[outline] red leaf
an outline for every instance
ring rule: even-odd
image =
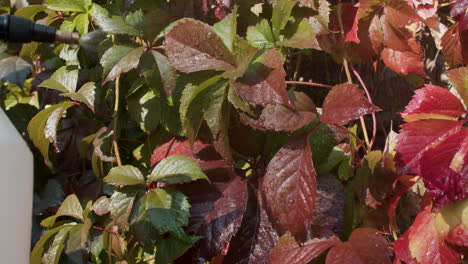
[[[423,19],[427,19],[436,15],[437,10],[438,6],[438,0],[411,0],[412,3],[416,9],[417,14]]]
[[[349,121],[357,119],[361,116],[375,112],[381,111],[381,109],[369,102],[364,96],[364,91],[359,89],[357,85],[345,83],[333,87],[326,97],[323,104],[323,115],[320,117],[321,121],[329,124],[344,125],[348,123]]]
[[[165,37],[165,51],[171,65],[178,70],[187,73],[211,69],[220,70],[229,70],[234,69],[235,62],[232,54],[224,44],[221,39],[209,25],[193,20],[188,20],[178,23]]]
[[[326,263],[329,264],[340,264],[344,263],[351,264],[357,264],[380,263],[378,264],[390,263],[390,251],[387,245],[387,241],[377,230],[370,228],[359,228],[354,230],[347,242],[337,245],[330,250],[327,256]]]
[[[252,68],[245,73],[243,77],[237,79],[231,83],[238,95],[245,101],[255,105],[260,105],[264,106],[268,104],[281,104],[291,106],[287,95],[285,79],[286,75],[280,53],[276,49],[271,49],[264,53],[261,58],[261,62],[257,62],[253,63]]]
[[[426,76],[424,68],[424,64],[420,55],[414,53],[410,51],[403,52],[395,50],[389,48],[385,48],[381,54],[383,60],[386,66],[392,70],[398,73],[404,74],[406,75],[412,73],[417,74],[421,76]]]
[[[212,183],[204,183],[200,182],[183,185],[181,188],[188,197],[191,207],[190,211],[191,215],[189,229],[188,231],[204,237],[197,243],[197,255],[207,260],[210,260],[228,247],[232,237],[236,234],[240,227],[247,204],[248,195],[246,182],[239,176],[233,176],[234,173],[227,170],[223,170],[213,174],[208,174]]]
[[[350,8],[347,7],[345,12],[347,12],[346,16],[350,16],[352,17],[354,16],[354,20],[351,28],[346,34],[344,42],[354,42],[359,44],[360,42],[358,35],[358,32],[359,18],[357,15],[357,8],[354,7]],[[352,11],[354,14],[353,16],[352,12],[351,14]]]
[[[410,0],[393,0],[389,1],[385,1],[385,14],[392,13],[392,14],[389,18],[394,25],[400,28],[413,22],[419,21],[420,19],[414,8],[410,4]]]
[[[430,147],[422,156],[420,162],[421,175],[428,192],[434,199],[435,207],[439,208],[443,205],[452,202],[465,199],[468,194],[468,174],[463,175],[464,168],[468,166],[468,130],[465,129],[449,136],[442,141]]]
[[[413,98],[406,107],[405,111],[401,113],[403,119],[407,122],[423,119],[456,119],[460,116],[465,113],[464,107],[460,100],[448,90],[438,86],[432,85],[425,85],[424,88],[416,90]]]
[[[312,100],[304,93],[295,92],[291,98],[291,100],[295,106],[295,110],[282,105],[268,105],[263,109],[259,119],[254,119],[245,114],[241,114],[241,122],[244,124],[263,131],[267,130],[282,131],[287,131],[292,132],[297,130],[312,122],[316,117],[315,110],[315,106]],[[300,103],[306,107],[301,107]]]
[[[420,174],[420,160],[425,151],[433,144],[434,144],[461,130],[463,123],[455,121],[438,119],[429,119],[427,120],[421,120],[408,123],[402,125],[400,134],[397,137],[396,155],[395,160],[399,175],[406,174]]]
[[[190,146],[189,140],[183,141],[178,141],[175,138],[162,145],[157,147],[153,152],[150,160],[151,166],[155,166],[159,162],[165,158],[174,155],[183,155],[187,156],[191,158],[198,163],[202,170],[206,170],[228,166],[230,164],[226,161],[221,159],[216,154],[211,151],[212,147],[211,145],[203,143],[198,140],[194,142],[193,146]]]
[[[454,228],[450,231],[446,239],[449,242],[455,245],[460,246],[468,247],[468,230],[465,225],[466,224],[460,223]]]
[[[442,50],[446,61],[452,69],[462,65],[464,61],[463,62],[462,44],[460,38],[460,34],[459,30],[458,23],[455,23],[446,31],[441,40]]]
[[[459,0],[451,6],[450,16],[455,17],[465,14],[467,9],[468,9],[468,1],[464,0]]]
[[[278,219],[280,224],[286,229],[290,231],[294,234],[300,234],[306,231],[314,215],[316,196],[316,173],[312,161],[312,155],[308,141],[308,137],[303,136],[292,141],[281,148],[275,155],[268,165],[264,179],[264,184],[263,188],[266,198],[266,202],[272,213],[273,217]]]
[[[417,261],[412,258],[411,253],[409,249],[409,240],[408,235],[409,237],[409,232],[405,232],[403,235],[398,238],[399,239],[394,242],[393,250],[395,254],[395,259],[394,263],[401,263],[401,261],[403,261],[407,264],[418,264]]]
[[[375,52],[375,53],[379,54],[384,40],[382,25],[379,16],[375,15],[372,19],[371,23],[369,27],[369,34],[372,47]]]
[[[431,207],[427,206],[418,214],[413,224],[407,232],[408,234],[408,246],[412,257],[416,259],[421,264],[454,264],[459,263],[460,256],[454,249],[450,248],[438,234],[434,222],[434,216],[431,212]]]
[[[314,239],[307,242],[302,246],[299,246],[294,238],[288,231],[287,233],[282,236],[273,250],[269,258],[269,264],[298,264],[307,263],[322,254],[326,250],[335,245],[336,245],[342,242],[336,237],[327,238],[323,239]]]
[[[450,81],[453,85],[462,99],[465,103],[465,105],[468,105],[468,83],[467,79],[468,73],[468,67],[461,67],[456,69],[450,70],[447,73]]]

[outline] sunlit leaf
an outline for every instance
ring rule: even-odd
[[[458,93],[461,97],[466,106],[468,106],[468,78],[466,78],[468,75],[468,67],[461,67],[456,69],[450,70],[447,73],[449,77],[450,82],[451,82]]]
[[[113,81],[116,77],[133,69],[137,67],[139,63],[140,58],[144,51],[144,47],[139,47],[135,48],[126,46],[113,46],[108,50],[104,53],[101,59],[101,63],[104,69],[104,74],[108,77],[106,77],[104,82]]]
[[[114,167],[110,170],[108,174],[103,180],[108,183],[116,185],[133,185],[144,184],[144,178],[142,174],[139,169],[130,165],[124,165],[126,166]]]
[[[178,183],[184,183],[193,181],[201,179],[209,180],[207,176],[203,173],[197,163],[190,158],[185,156],[179,155],[173,155],[164,159],[155,167],[148,178],[148,183],[155,181],[167,183],[171,184]]]
[[[288,0],[279,0],[274,4],[272,14],[272,20],[271,18],[272,26],[272,31],[274,36],[276,40],[279,40],[280,32],[283,30],[287,23],[291,14],[291,12],[296,3],[296,1]]]
[[[31,72],[31,65],[19,57],[14,56],[10,56],[2,59],[0,59],[0,64],[3,67],[0,67],[0,81],[9,81],[14,83],[23,88],[23,84],[26,78]]]
[[[56,218],[57,218],[61,216],[68,216],[73,217],[78,220],[83,220],[83,210],[79,201],[76,195],[74,194],[67,196],[67,197],[62,203],[59,209],[55,215],[45,219],[41,223],[42,226],[50,227],[51,226],[55,223]]]

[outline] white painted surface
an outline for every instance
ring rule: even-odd
[[[33,156],[25,142],[8,118],[0,107],[0,211],[0,255],[1,263],[24,264],[29,263],[32,211],[33,187]]]

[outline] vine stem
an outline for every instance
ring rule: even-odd
[[[113,143],[114,151],[115,153],[118,166],[122,166],[122,165],[118,144],[118,137],[117,133],[118,125],[118,111],[119,107],[120,85],[120,75],[116,77],[115,84],[115,100],[113,118],[113,128],[114,132],[113,137]]]
[[[351,63],[350,65],[349,65],[353,73],[356,77],[362,86],[370,103],[373,104],[372,99],[368,89],[363,80],[358,72]],[[372,119],[373,123],[372,132],[372,137],[368,147],[369,149],[370,151],[375,141],[377,129],[377,125],[376,114],[374,113],[372,113]]]
[[[97,230],[101,231],[106,232],[115,236],[119,236],[119,234],[115,232],[96,226],[91,227],[96,230]]]
[[[347,133],[351,135],[358,141],[360,145],[362,145],[366,152],[368,152],[368,150],[364,143],[359,137],[356,137],[358,136],[347,128],[341,125],[337,125],[335,124],[333,125],[341,129]]]
[[[326,88],[330,89],[334,87],[333,86],[324,84],[310,82],[298,81],[286,81],[286,84],[293,85],[300,85],[313,86]]]

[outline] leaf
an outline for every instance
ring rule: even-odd
[[[147,212],[146,213],[153,225],[161,236],[167,232],[171,232],[176,235],[180,235],[184,233],[181,227],[183,226],[187,226],[189,218],[189,212],[190,206],[185,195],[172,189],[156,188],[147,194],[146,205]]]
[[[226,99],[227,97],[229,86],[227,82],[222,86],[215,86],[211,88],[206,98],[207,104],[206,108],[204,112],[204,117],[213,137],[213,142],[214,146],[217,151],[225,160],[230,161],[232,160],[229,141],[228,133],[230,117],[230,106]]]
[[[287,106],[291,105],[287,96],[285,79],[286,75],[280,53],[276,49],[272,49],[265,52],[257,61],[252,64],[250,69],[241,78],[237,78],[235,81],[231,81],[232,86],[240,97],[245,101],[251,104],[264,106],[268,104],[282,104]]]
[[[52,10],[59,11],[82,12],[86,12],[86,9],[91,5],[91,1],[83,0],[48,0],[44,2],[47,6],[47,8]]]
[[[145,87],[139,89],[127,97],[127,103],[128,111],[133,120],[135,120],[140,126],[140,127],[145,133],[150,134],[156,130],[160,123],[161,113],[161,101],[158,95],[151,89],[143,89],[147,87]]]
[[[51,89],[57,90],[66,93],[73,93],[75,92],[78,79],[78,75],[79,71],[77,69],[69,70],[65,65],[60,68],[49,78],[51,79],[46,80],[39,85],[41,87],[45,87]]]
[[[331,3],[327,0],[300,0],[298,5],[310,8],[318,14],[309,18],[309,22],[314,30],[315,35],[322,34],[328,34],[328,29],[330,16],[331,8],[330,9]]]
[[[377,15],[376,15],[372,18],[371,23],[369,26],[369,35],[372,46],[373,49],[375,53],[379,54],[382,49],[382,47],[384,40],[384,34],[381,21],[379,16]]]
[[[277,42],[278,45],[295,48],[304,49],[308,48],[320,50],[320,48],[316,39],[314,30],[310,24],[309,24],[308,20],[304,18],[299,23],[296,30],[293,35],[285,40]]]
[[[62,225],[50,230],[44,235],[41,238],[36,244],[32,250],[30,260],[31,260],[31,264],[41,264],[43,263],[41,258],[45,249],[46,244],[50,239],[51,237],[55,235],[59,232],[64,229],[68,229],[73,225]]]
[[[436,15],[437,10],[438,6],[438,0],[432,0],[428,1],[422,0],[412,0],[412,2],[415,8],[418,15],[425,20]]]
[[[225,81],[221,81],[221,75],[218,75],[207,80],[201,84],[197,86],[190,84],[186,86],[182,93],[180,108],[179,110],[181,119],[182,127],[188,138],[190,142],[194,142],[197,136],[200,127],[203,120],[203,111],[205,108],[205,104],[207,104],[206,97],[209,92],[211,88],[214,89],[224,86]]]
[[[162,82],[167,96],[173,95],[172,94],[176,87],[176,83],[177,79],[176,71],[170,66],[168,58],[160,53],[156,51],[152,51],[152,55],[153,55],[158,67],[159,73],[160,73]]]
[[[2,66],[0,69],[0,81],[8,81],[12,82],[16,84],[20,87],[23,87],[24,80],[28,77],[31,72],[31,65],[27,62],[19,57],[14,56],[10,56],[2,59],[0,59],[0,63]]]
[[[109,205],[110,215],[113,223],[119,226],[119,229],[122,230],[128,225],[128,219],[132,211],[134,201],[135,197],[130,196],[124,193],[115,191],[110,198],[111,200]]]
[[[460,66],[465,62],[463,57],[462,48],[462,44],[460,38],[459,25],[456,23],[451,26],[448,29],[444,34],[441,39],[442,51],[444,55],[445,60],[450,68],[456,68]]]
[[[184,185],[182,190],[186,193],[192,206],[190,213],[191,216],[188,231],[204,237],[198,244],[196,256],[206,259],[211,259],[228,246],[232,238],[236,233],[239,230],[247,204],[247,186],[245,181],[239,176],[235,176],[233,172],[228,170],[220,170],[211,178],[212,184],[204,182],[195,182],[188,185]]]
[[[60,104],[53,105],[45,109],[40,112],[29,122],[27,130],[28,130],[29,136],[34,145],[39,149],[44,159],[45,164],[50,168],[54,167],[49,158],[49,145],[51,141],[54,142],[56,141],[56,132],[59,121],[66,110],[72,106],[74,106],[72,102],[67,101]]]
[[[67,197],[62,203],[60,207],[55,215],[45,219],[41,223],[42,226],[48,227],[52,226],[55,222],[56,218],[60,217],[61,216],[69,216],[79,220],[83,221],[83,210],[79,201],[76,195],[74,194],[67,196]]]
[[[249,26],[247,29],[247,33],[246,38],[252,46],[259,48],[266,48],[270,49],[275,47],[275,39],[272,32],[269,22],[265,19],[262,19],[261,21],[254,26]]]
[[[280,32],[283,30],[287,23],[290,17],[291,13],[292,10],[296,3],[296,1],[286,0],[279,0],[274,4],[273,8],[271,21],[272,23],[272,31],[274,36],[276,40],[280,40]]]
[[[162,160],[153,170],[148,178],[148,184],[154,181],[167,183],[169,184],[180,183],[184,183],[198,180],[199,179],[204,179],[209,181],[208,177],[203,173],[197,163],[190,158],[185,156],[179,155],[173,155],[169,157]]]
[[[104,69],[104,74],[107,76],[104,82],[113,81],[117,77],[123,73],[125,73],[137,67],[139,63],[140,58],[144,51],[144,47],[139,47],[135,48],[124,46],[113,46],[108,50],[104,53],[101,59],[101,63]]]
[[[159,250],[156,251],[156,258],[158,259],[158,263],[164,264],[167,263],[171,263],[175,260],[181,256],[197,242],[201,237],[188,236],[186,235],[183,240],[170,236],[164,239],[158,240],[156,246]]]
[[[67,93],[63,93],[59,95],[64,96],[71,98],[71,99],[85,104],[94,112],[95,93],[96,87],[95,83],[93,82],[87,82],[80,88],[78,92]]]
[[[342,242],[336,237],[327,238],[323,239],[313,239],[306,242],[303,246],[299,246],[299,245],[289,231],[279,239],[269,258],[269,264],[298,264],[307,263],[314,259],[320,255],[325,251],[330,248]]]
[[[268,165],[264,179],[264,184],[263,189],[266,198],[266,202],[272,213],[273,217],[278,219],[281,226],[295,234],[303,234],[307,229],[312,220],[315,208],[316,194],[317,187],[316,182],[316,174],[312,160],[312,156],[306,135],[301,137],[290,142],[281,148],[275,155]]]
[[[268,130],[293,132],[312,122],[316,117],[315,111],[316,111],[314,103],[305,93],[298,92],[290,93],[290,100],[296,107],[292,109],[282,105],[267,105],[262,111],[258,119],[254,119],[245,114],[241,114],[241,122],[252,127],[263,131]]]
[[[409,122],[424,119],[444,119],[455,120],[460,116],[465,113],[464,107],[460,100],[446,89],[433,85],[425,85],[424,88],[416,90],[412,100],[407,105],[404,112],[401,113],[404,121]]]
[[[47,7],[43,5],[30,5],[19,9],[15,11],[14,15],[32,20],[34,20],[34,17],[38,14],[46,11]]]
[[[447,73],[450,81],[458,93],[461,97],[464,103],[468,106],[468,79],[465,77],[468,76],[468,67],[460,67],[460,68],[449,70]]]
[[[42,262],[45,263],[55,263],[55,264],[59,263],[60,257],[62,253],[64,246],[65,239],[66,239],[72,227],[68,226],[69,227],[60,230],[56,235],[52,243],[45,254],[42,257]]]
[[[121,15],[117,15],[111,14],[107,10],[95,3],[93,3],[92,8],[92,15],[94,19],[101,28],[106,32],[114,34],[126,34],[134,36],[141,36],[143,32],[141,32],[133,26],[126,23],[123,19]],[[143,13],[138,13],[135,15],[141,15],[140,20],[143,20]]]
[[[459,122],[455,121],[439,119],[429,119],[427,120],[421,120],[408,123],[402,125],[400,134],[397,137],[397,145],[395,149],[396,153],[395,160],[399,175],[406,174],[421,174],[420,167],[420,160],[424,153],[429,147],[454,134],[461,130],[464,121]]]
[[[432,145],[422,154],[420,162],[420,169],[427,192],[433,197],[435,207],[439,208],[448,203],[465,199],[468,195],[468,175],[462,171],[468,166],[468,130],[465,129],[449,136],[443,140]]]
[[[327,253],[326,264],[349,263],[386,263],[390,264],[390,254],[391,252],[387,246],[387,241],[377,230],[370,228],[357,228],[352,233],[348,241],[340,244],[334,247]]]
[[[406,75],[412,73],[417,74],[422,76],[426,76],[423,63],[421,56],[416,54],[412,52],[407,51],[403,52],[386,48],[382,51],[381,55],[386,66],[397,73],[401,73]]]
[[[108,183],[110,184],[117,185],[136,185],[143,184],[145,183],[144,178],[142,174],[139,169],[130,165],[124,165],[126,166],[114,167],[110,170],[108,174],[103,180]]]
[[[176,69],[185,73],[212,69],[215,70],[229,70],[233,69],[235,64],[233,56],[222,40],[211,27],[203,23],[193,20],[184,20],[174,26],[165,37],[165,43],[166,51],[170,64]]]
[[[467,214],[468,204],[468,199],[465,200],[447,204],[437,213],[434,220],[434,224],[440,237],[445,238],[446,241],[455,245],[467,247],[468,245],[468,238],[467,233],[468,219],[466,218]]]
[[[98,215],[101,216],[110,212],[109,206],[110,206],[111,199],[107,198],[106,196],[102,196],[94,202],[92,206],[92,210]]]
[[[382,110],[369,102],[364,96],[364,91],[359,89],[357,85],[345,83],[333,87],[326,97],[323,104],[322,109],[323,113],[320,118],[321,121],[329,124],[344,125],[348,123],[349,121],[357,119],[362,116],[368,114],[380,111]]]
[[[233,12],[226,16],[220,21],[214,24],[213,28],[217,34],[222,40],[226,47],[232,52],[233,50],[233,43],[236,37],[237,29],[237,6],[236,6],[233,11]]]

